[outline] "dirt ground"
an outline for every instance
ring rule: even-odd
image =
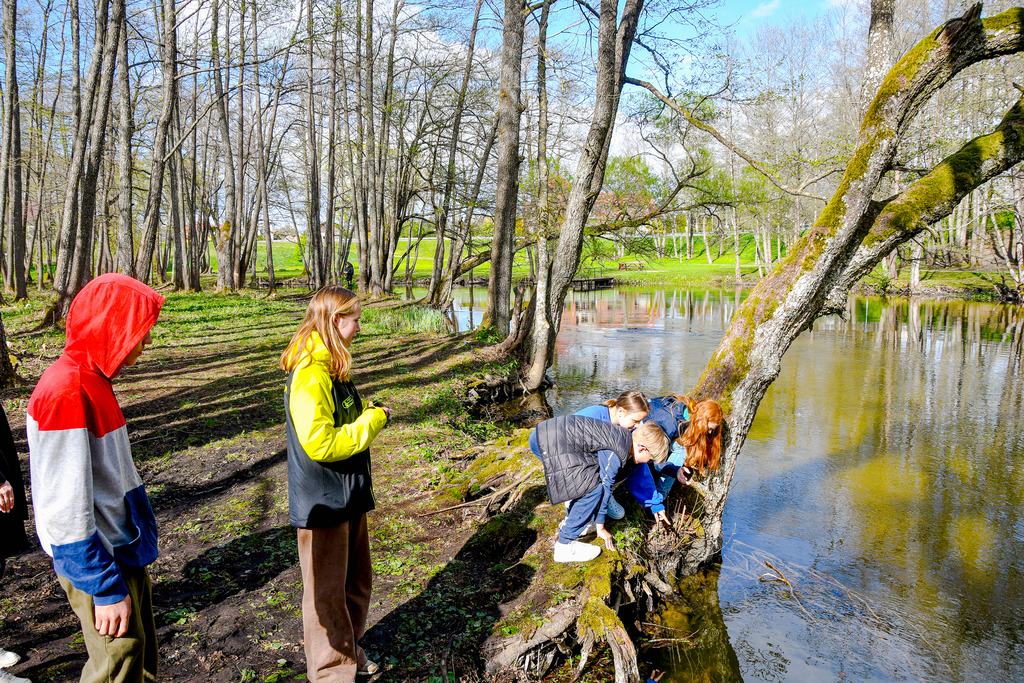
[[[288,525],[282,394],[284,377],[276,361],[306,306],[302,297],[283,297],[272,304],[245,297],[219,297],[211,304],[197,295],[170,296],[150,350],[114,384],[128,422],[134,456],[157,513],[161,556],[152,568],[163,681],[304,681],[300,610],[301,584],[293,529]],[[470,377],[489,370],[469,337],[402,333],[374,324],[371,312],[354,349],[356,382],[363,396],[394,408],[393,421],[371,449],[377,510],[370,515],[375,583],[366,648],[386,669],[377,681],[477,681],[481,668],[479,647],[501,615],[501,604],[514,598],[531,579],[515,559],[537,539],[529,534],[493,543],[493,536],[481,535],[472,507],[437,512],[432,495],[459,469],[460,454],[502,431],[495,423],[471,418],[458,399]],[[85,658],[79,627],[55,578],[50,560],[39,549],[10,561],[0,597],[0,644],[26,657],[13,672],[38,681],[75,681]],[[27,470],[23,409],[36,377],[60,353],[60,339],[34,341],[28,326],[8,323],[13,347],[26,346],[20,372],[27,384],[2,395]],[[524,498],[512,513],[529,515],[541,498],[539,489]]]

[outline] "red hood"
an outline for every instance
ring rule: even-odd
[[[156,322],[165,299],[151,288],[137,280],[124,275],[111,273],[101,276],[89,282],[72,301],[66,320],[66,337],[65,354],[80,366],[92,369],[109,378],[116,376],[128,354],[144,337]]]

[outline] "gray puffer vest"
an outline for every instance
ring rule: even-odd
[[[596,452],[602,450],[612,450],[624,465],[631,451],[632,441],[629,431],[616,425],[577,415],[567,415],[544,421],[537,426],[537,439],[544,468],[549,499],[555,504],[579,498],[596,487],[600,482],[600,472]]]

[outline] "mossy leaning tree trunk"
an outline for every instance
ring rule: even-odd
[[[611,604],[616,594],[635,594],[636,583],[667,594],[680,576],[692,574],[718,557],[723,545],[722,515],[739,454],[760,402],[779,372],[783,355],[798,335],[822,315],[842,310],[851,287],[894,249],[951,212],[968,192],[1024,160],[1024,97],[1017,101],[991,133],[975,138],[893,198],[874,199],[912,120],[930,97],[960,71],[981,61],[1024,51],[1024,9],[1016,8],[982,20],[980,5],[975,5],[959,18],[951,20],[923,39],[890,70],[864,116],[855,151],[838,188],[811,228],[760,283],[741,306],[692,394],[720,400],[727,414],[722,466],[709,480],[696,518],[678,514],[673,521],[684,543],[664,542],[670,534],[653,530],[646,545],[646,566],[627,566],[620,560],[596,562],[585,567],[586,599],[548,605],[543,616],[548,626],[527,637],[493,635],[488,644],[489,671],[529,666],[556,645],[562,650],[570,627],[562,622],[576,620],[576,646],[586,652],[596,639],[609,643],[615,660],[616,681],[631,682],[640,680],[632,644],[621,642],[625,629],[613,610],[603,610],[600,619],[593,618],[596,603]],[[625,79],[657,93],[670,108],[729,145],[729,140],[645,82]],[[677,489],[674,495],[690,495]]]
[[[890,170],[900,141],[923,104],[957,73],[977,62],[1024,51],[1024,8],[1015,8],[982,20],[980,3],[932,32],[897,62],[884,79],[863,120],[857,145],[840,185],[810,230],[740,306],[726,335],[709,362],[693,394],[718,399],[726,410],[728,427],[721,468],[710,480],[702,521],[705,534],[682,553],[663,558],[657,571],[665,578],[692,571],[716,557],[722,546],[722,514],[740,450],[763,396],[780,371],[782,357],[796,337],[817,318],[838,308],[852,285],[895,248],[950,213],[967,193],[1024,159],[1024,117],[1019,99],[993,132],[970,141],[897,196],[881,201],[874,199],[884,175]]]

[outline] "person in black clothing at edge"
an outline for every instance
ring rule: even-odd
[[[27,507],[24,484],[12,434],[5,412],[0,405],[0,578],[3,575],[7,559],[28,549],[29,545],[25,530],[25,521],[27,517]],[[0,643],[0,683],[30,683],[29,679],[18,677],[5,670],[21,661],[20,656],[3,648]]]

